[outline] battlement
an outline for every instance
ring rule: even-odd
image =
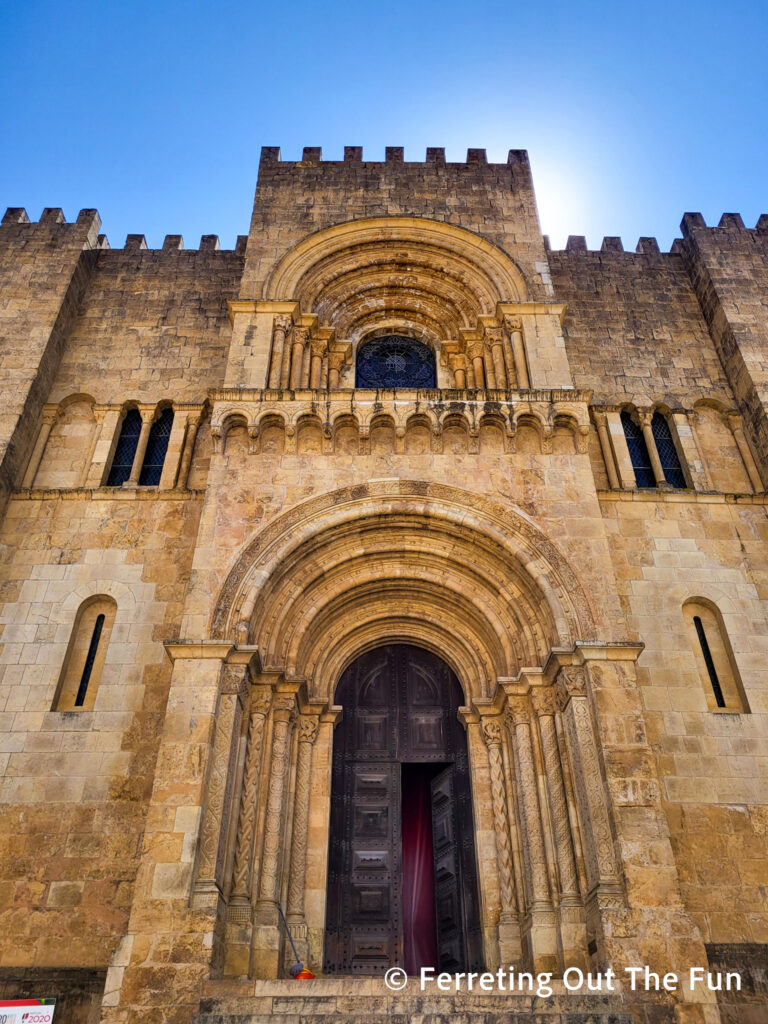
[[[364,161],[363,156],[363,148],[358,146],[345,146],[343,160],[323,160],[321,147],[304,147],[301,161],[286,161],[282,159],[280,147],[261,147],[260,168],[265,166],[279,164],[285,167],[311,167],[320,165],[337,166],[364,164],[368,166],[385,166],[389,165],[475,167],[483,166],[500,167],[512,165],[529,165],[527,150],[509,150],[506,164],[489,164],[485,148],[471,148],[467,150],[466,162],[447,162],[444,147],[427,147],[425,161],[404,161],[404,146],[389,146],[385,148],[385,161]]]
[[[221,249],[218,235],[212,234],[202,235],[198,249],[185,249],[183,238],[180,234],[167,234],[160,249],[152,249],[147,246],[145,235],[138,233],[131,233],[127,235],[123,249],[113,250],[106,235],[98,232],[102,222],[96,209],[82,209],[75,220],[68,223],[61,208],[45,208],[38,221],[31,221],[25,208],[8,207],[0,223],[0,231],[26,232],[40,226],[57,229],[61,228],[86,227],[88,234],[88,249],[122,251],[129,253],[146,252],[150,253],[184,251],[188,253],[202,252],[227,254],[233,252],[244,256],[247,240],[247,235],[239,235],[234,250]]]
[[[633,255],[658,255],[661,251],[656,237],[641,236],[633,252],[625,249],[620,236],[605,236],[599,249],[589,249],[585,236],[569,235],[564,248],[553,250],[550,244],[549,236],[544,235],[545,248],[549,252],[583,253],[592,255],[610,253]],[[699,230],[737,232],[763,236],[768,234],[768,214],[761,214],[753,229],[746,228],[739,213],[723,213],[717,227],[708,227],[701,213],[686,213],[683,218],[681,228],[686,238],[692,233]],[[669,253],[678,253],[683,243],[683,239],[675,239],[670,248]]]

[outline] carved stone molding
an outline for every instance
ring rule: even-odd
[[[495,837],[496,842],[502,915],[511,916],[516,912],[516,902],[508,818],[507,815],[507,797],[504,776],[501,747],[502,737],[502,725],[499,719],[493,718],[482,721],[482,731],[488,750]]]
[[[313,746],[318,734],[318,717],[301,714],[299,718],[299,745],[295,787],[293,832],[287,902],[288,918],[301,923],[304,916],[304,896],[306,885],[306,869],[312,756]]]
[[[236,845],[232,898],[246,900],[250,896],[254,849],[254,844],[265,721],[271,702],[271,690],[267,687],[256,687],[252,693],[248,737]]]
[[[278,869],[283,828],[283,809],[286,780],[289,766],[291,722],[295,701],[293,697],[282,695],[275,698],[273,716],[274,729],[271,754],[266,813],[264,827],[259,894],[259,903],[277,903],[279,891]]]

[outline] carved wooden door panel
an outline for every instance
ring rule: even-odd
[[[483,967],[479,911],[477,906],[474,848],[471,820],[467,822],[468,799],[467,778],[460,765],[451,764],[430,781],[431,797],[438,968],[445,971],[478,970]]]
[[[474,861],[474,841],[465,735],[456,715],[462,694],[453,673],[439,657],[423,650],[403,645],[390,645],[365,653],[346,670],[337,689],[336,700],[345,710],[334,737],[324,972],[381,975],[391,966],[402,964],[402,852],[401,767],[403,762],[430,762],[450,766],[433,781],[433,819],[436,867],[443,875],[438,884],[437,925],[440,942],[440,967],[457,970],[481,965],[480,936]]]

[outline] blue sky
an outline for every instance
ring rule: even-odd
[[[383,159],[385,145],[404,145],[406,160],[423,160],[426,146],[445,146],[449,160],[464,160],[467,147],[486,147],[490,160],[503,161],[509,148],[526,148],[530,154],[543,228],[559,248],[568,234],[586,234],[590,247],[598,248],[603,235],[620,235],[633,250],[639,235],[654,235],[668,248],[686,210],[700,210],[711,224],[725,211],[739,211],[749,227],[768,206],[768,2],[716,2],[499,2],[495,0],[387,2],[187,2],[7,0],[0,7],[1,206],[24,206],[35,220],[44,206],[61,206],[69,219],[82,207],[98,207],[112,247],[122,246],[126,233],[144,233],[153,247],[168,233],[183,233],[187,247],[197,247],[201,233],[218,233],[224,247],[247,231],[261,145],[280,145],[284,159],[299,159],[304,145],[322,145],[325,158],[340,159],[344,145],[363,145],[365,159]]]

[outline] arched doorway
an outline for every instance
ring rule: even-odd
[[[334,736],[324,969],[327,973],[380,974],[395,964],[414,974],[424,965],[446,970],[476,969],[483,965],[476,875],[474,833],[466,738],[456,713],[463,700],[456,675],[437,655],[413,646],[393,643],[364,653],[344,671],[334,699],[344,710]]]

